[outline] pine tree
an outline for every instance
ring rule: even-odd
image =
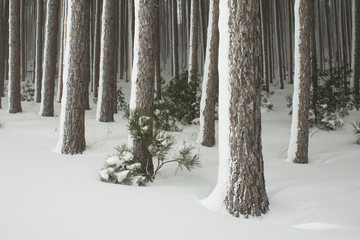
[[[56,75],[57,53],[57,46],[58,38],[57,40],[58,26],[58,15],[60,4],[59,0],[47,0],[47,6],[45,30],[45,40],[44,55],[42,88],[41,107],[40,114],[41,116],[52,117],[54,116],[54,99],[55,81]]]
[[[20,19],[20,0],[11,0],[9,4],[9,65],[9,100],[8,113],[17,113],[22,112],[21,101],[21,95],[20,90],[21,92],[20,56],[20,26],[21,28]]]
[[[137,31],[135,34],[135,42],[139,45],[135,48],[138,52],[134,54],[134,63],[137,66],[133,68],[132,79],[132,90],[131,95],[130,108],[137,111],[142,115],[149,117],[151,122],[153,116],[154,88],[154,81],[155,71],[154,69],[156,52],[156,26],[155,28],[156,20],[156,15],[158,14],[159,0],[149,0],[147,1],[135,1],[135,6],[136,24],[138,24]],[[141,172],[145,175],[150,177],[153,176],[154,169],[151,155],[147,148],[146,139],[134,139],[133,143],[134,153],[134,159],[141,164]]]
[[[117,43],[117,38],[115,29],[117,25],[116,22],[116,17],[115,17],[117,13],[116,9],[116,0],[103,0],[103,11],[102,28],[101,39],[102,39],[100,52],[100,72],[99,85],[98,96],[97,115],[96,117],[98,121],[105,122],[110,122],[114,121],[114,111],[113,107],[114,99],[116,96],[114,93],[114,82],[116,83],[115,67],[114,60],[117,55],[114,49]]]
[[[229,139],[230,149],[230,169],[227,193],[225,201],[225,205],[228,210],[233,216],[238,217],[241,215],[247,216],[259,216],[266,213],[269,209],[269,203],[265,187],[263,161],[261,139],[261,114],[260,110],[261,96],[261,73],[259,65],[260,49],[260,27],[259,0],[253,0],[239,1],[231,0],[229,5],[230,9],[229,25],[230,33],[230,52],[229,56],[230,72],[229,87],[231,92],[229,109],[222,109],[222,111],[229,111],[230,125]]]
[[[208,38],[207,47],[208,51],[206,55],[205,66],[209,66],[205,70],[203,82],[202,94],[201,99],[203,109],[200,109],[200,127],[199,140],[202,145],[206,146],[211,147],[215,145],[215,108],[217,96],[218,82],[219,78],[218,73],[218,59],[219,37],[218,23],[219,15],[219,0],[213,0],[210,6],[210,16],[208,30]]]
[[[89,63],[89,30],[90,2],[87,0],[69,0],[67,9],[68,13],[65,50],[64,80],[63,84],[64,92],[62,99],[62,106],[60,119],[60,135],[57,150],[63,154],[76,154],[81,153],[86,149],[85,138],[85,87],[89,78]]]
[[[41,102],[41,96],[42,78],[43,70],[42,72],[43,58],[43,18],[44,20],[43,13],[43,7],[44,3],[43,0],[40,0],[36,1],[36,8],[37,6],[36,13],[36,39],[35,60],[35,72],[34,76],[35,88],[35,102]]]
[[[309,126],[309,116],[310,94],[311,75],[312,63],[311,55],[312,43],[311,38],[312,34],[314,11],[314,0],[296,0],[295,5],[295,11],[297,11],[298,18],[295,19],[295,32],[299,32],[298,37],[295,41],[295,56],[299,57],[295,61],[294,87],[293,102],[291,135],[288,153],[288,160],[295,163],[308,163]]]

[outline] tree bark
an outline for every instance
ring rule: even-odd
[[[198,50],[198,29],[199,9],[199,0],[192,0],[191,3],[191,22],[190,37],[189,64],[189,82],[194,82],[197,80],[198,68],[198,58],[197,54]]]
[[[45,30],[45,37],[44,58],[43,69],[42,92],[42,97],[40,114],[41,116],[52,117],[54,116],[54,93],[56,73],[57,55],[57,46],[58,38],[57,40],[58,26],[58,15],[60,4],[59,0],[47,0],[47,7]]]
[[[101,25],[101,15],[102,1],[104,0],[97,0],[96,3],[95,27],[94,38],[93,59],[92,72],[93,76],[92,77],[94,92],[94,97],[97,98],[98,96],[99,76],[99,72],[100,52],[100,39],[101,33],[100,29]]]
[[[76,154],[81,153],[86,149],[85,138],[85,87],[89,78],[90,67],[89,56],[89,31],[90,1],[86,0],[68,0],[68,15],[66,36],[65,53],[64,78],[64,94],[62,100],[62,105],[60,127],[60,136],[58,144],[58,150],[63,154]]]
[[[62,2],[62,11],[61,22],[60,27],[61,25],[60,35],[60,39],[59,43],[60,43],[59,55],[58,82],[57,101],[59,104],[61,101],[61,100],[63,92],[63,70],[64,62],[63,55],[64,57],[65,39],[66,24],[67,14],[67,2],[68,1],[64,0]]]
[[[229,56],[230,70],[230,74],[229,87],[231,92],[229,113],[230,115],[230,131],[229,135],[230,151],[230,174],[225,205],[227,209],[233,216],[238,217],[243,214],[245,217],[252,216],[259,216],[266,213],[269,209],[269,203],[265,188],[265,184],[263,168],[263,161],[261,141],[261,119],[260,106],[261,74],[259,66],[260,48],[260,35],[259,0],[253,0],[237,1],[233,0],[229,2],[230,4],[230,17],[229,21],[230,37],[230,52]]]
[[[1,1],[0,4],[0,45],[4,47],[0,47],[0,98],[5,96],[4,95],[4,91],[5,73],[5,63],[7,59],[6,58],[6,52],[5,50],[7,45],[6,40],[7,42],[6,35],[7,35],[6,30],[7,21],[6,16],[6,2],[8,1]]]
[[[360,70],[360,2],[356,0],[354,0],[353,3],[353,14],[354,12],[353,21],[353,52],[352,56],[353,60],[352,61],[354,74],[353,77],[353,82],[354,94],[353,96],[356,109],[359,110],[360,106],[359,88]]]
[[[174,1],[172,5],[172,30],[173,36],[172,40],[173,58],[173,66],[174,72],[173,76],[177,79],[179,76],[179,63],[178,58],[179,60],[178,53],[178,22],[177,17],[178,19],[177,8],[177,1]]]
[[[215,145],[215,108],[217,97],[217,93],[219,77],[218,72],[218,59],[219,37],[218,20],[219,22],[219,0],[212,0],[210,8],[211,13],[210,14],[211,18],[208,27],[208,36],[207,51],[205,63],[208,67],[205,71],[203,82],[203,88],[201,100],[201,106],[205,107],[201,109],[200,122],[200,132],[199,137],[200,143],[204,146],[211,147]]]
[[[103,122],[110,122],[114,121],[114,117],[113,104],[115,96],[113,90],[116,79],[115,72],[116,64],[114,64],[114,60],[116,56],[116,52],[114,49],[117,43],[117,38],[115,29],[117,25],[115,21],[116,21],[116,0],[103,0],[103,11],[101,40],[100,67],[99,89],[98,96],[97,115],[96,117],[98,121]]]
[[[17,113],[22,112],[21,101],[21,84],[20,80],[21,76],[20,69],[20,26],[21,28],[20,19],[20,0],[11,0],[9,4],[9,93],[8,98],[9,96],[9,100],[8,113]]]
[[[296,51],[295,56],[299,56],[296,60],[294,80],[293,109],[291,135],[288,153],[288,160],[297,163],[308,163],[309,128],[309,116],[310,94],[311,75],[312,63],[311,55],[312,43],[311,38],[312,34],[314,11],[313,5],[315,0],[297,0],[295,10],[298,11],[298,16],[295,31],[299,32],[298,39],[295,39],[296,43]]]

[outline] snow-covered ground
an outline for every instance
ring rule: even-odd
[[[154,183],[146,187],[133,187],[103,183],[99,179],[99,171],[108,155],[115,153],[114,147],[127,141],[126,121],[118,114],[114,123],[102,123],[95,121],[95,106],[86,114],[86,131],[87,149],[83,155],[67,156],[54,153],[59,133],[59,117],[47,118],[38,116],[40,104],[23,102],[23,114],[6,114],[7,98],[3,98],[3,108],[0,112],[0,240],[65,240],[132,239],[183,240],[187,239],[220,240],[242,239],[251,240],[263,239],[320,240],[353,240],[360,238],[360,210],[359,206],[360,192],[360,146],[356,145],[351,124],[360,119],[360,112],[353,112],[346,118],[344,128],[330,132],[311,130],[310,149],[310,165],[295,165],[285,161],[289,139],[290,123],[285,97],[291,91],[278,91],[271,99],[274,104],[274,112],[263,112],[263,151],[265,163],[266,186],[270,201],[270,212],[261,218],[240,219],[234,218],[226,213],[210,211],[200,203],[213,189],[217,181],[218,155],[219,146],[212,148],[201,147],[196,143],[198,126],[185,127],[183,132],[176,135],[180,144],[184,141],[195,145],[201,155],[202,167],[191,172],[179,172],[174,176],[176,165],[168,166],[162,171]],[[56,115],[60,115],[60,104],[56,104]],[[130,84],[122,84],[127,94]]]

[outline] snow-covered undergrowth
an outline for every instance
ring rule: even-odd
[[[295,165],[285,161],[290,129],[290,119],[284,98],[290,92],[289,85],[286,91],[276,90],[271,99],[274,105],[272,112],[263,111],[263,148],[267,192],[270,200],[270,212],[262,218],[237,219],[224,212],[213,212],[203,206],[200,202],[209,195],[217,182],[218,154],[219,146],[212,148],[202,147],[196,143],[198,126],[185,126],[182,132],[173,133],[177,140],[174,151],[180,149],[184,141],[196,146],[201,156],[202,167],[191,172],[178,172],[175,176],[176,164],[170,164],[159,172],[159,177],[146,188],[132,187],[101,182],[99,178],[99,172],[107,156],[115,151],[114,147],[127,143],[128,137],[126,122],[120,114],[116,115],[114,123],[102,123],[95,121],[95,105],[86,115],[86,131],[87,149],[83,155],[65,156],[53,152],[57,142],[59,133],[59,118],[45,118],[38,116],[40,104],[29,102],[22,102],[24,112],[20,114],[6,114],[7,98],[2,98],[3,108],[0,112],[0,239],[9,240],[22,239],[33,240],[64,240],[133,239],[182,240],[186,239],[215,240],[222,239],[231,240],[245,239],[258,240],[262,239],[321,240],[357,240],[360,235],[360,211],[358,202],[360,198],[360,148],[353,133],[354,129],[351,124],[360,119],[360,113],[353,111],[345,119],[343,128],[329,132],[312,129],[310,135],[310,165]],[[129,84],[121,83],[127,100],[129,95]],[[60,105],[57,104],[55,114],[60,115]]]

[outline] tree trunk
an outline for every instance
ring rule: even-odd
[[[5,30],[8,23],[7,19],[5,18],[6,14],[6,1],[1,1],[0,4],[0,46],[4,46],[0,48],[0,98],[5,96],[4,95],[4,90],[5,70],[5,63],[7,59],[6,58],[6,54],[5,50],[7,45],[6,41],[6,36],[7,34]]]
[[[101,39],[102,39],[101,45],[100,62],[100,70],[99,87],[97,109],[97,113],[96,117],[98,121],[103,122],[110,122],[114,121],[113,101],[115,97],[113,89],[114,88],[113,84],[116,80],[115,72],[116,64],[114,64],[114,60],[116,56],[116,51],[114,51],[115,47],[117,43],[116,28],[117,24],[116,23],[116,0],[103,0],[103,10]]]
[[[352,66],[354,73],[353,78],[354,96],[353,96],[356,109],[359,110],[360,106],[359,88],[360,70],[360,2],[356,0],[354,0],[353,3],[353,14],[354,12],[353,21],[353,43],[352,58],[353,58],[352,62],[353,66]]]
[[[259,0],[237,1],[232,0],[230,7],[231,9],[229,22],[230,34],[230,53],[229,57],[230,71],[229,87],[231,92],[229,113],[230,115],[230,131],[229,135],[230,149],[230,174],[225,205],[228,210],[233,216],[238,217],[241,215],[247,216],[259,216],[267,212],[269,203],[265,188],[265,184],[263,168],[263,161],[261,141],[261,119],[260,106],[261,74],[259,66],[260,48],[260,35]]]
[[[274,9],[275,9],[276,27],[276,33],[277,45],[276,43],[278,62],[278,75],[280,83],[280,89],[284,89],[284,83],[283,66],[283,62],[281,50],[281,43],[282,45],[280,27],[281,24],[280,19],[280,5],[279,0],[275,0],[275,4]]]
[[[54,116],[54,93],[56,73],[57,55],[57,46],[58,38],[57,40],[58,26],[58,15],[60,4],[59,0],[47,0],[47,7],[45,30],[45,36],[44,57],[43,70],[42,93],[42,97],[40,114],[41,116],[52,117]]]
[[[296,48],[295,56],[299,56],[295,61],[294,89],[293,100],[293,110],[291,131],[291,135],[288,153],[288,160],[295,163],[308,163],[309,128],[309,115],[310,95],[311,73],[312,66],[311,53],[312,46],[311,43],[312,30],[313,26],[314,8],[313,9],[314,0],[296,0],[296,4],[295,9],[298,13],[298,19],[296,19],[295,30],[299,34],[295,44]]]
[[[158,14],[159,0],[150,0],[146,1],[135,1],[136,10],[135,10],[137,26],[135,36],[136,37],[135,42],[139,46],[136,46],[137,51],[134,55],[134,63],[137,66],[133,68],[132,79],[132,88],[136,88],[131,91],[131,98],[130,107],[132,110],[136,110],[140,112],[140,114],[148,116],[152,119],[153,113],[154,89],[154,81],[155,71],[154,69],[156,53],[156,38],[155,34],[156,15]],[[133,143],[134,153],[134,159],[141,164],[141,168],[142,174],[146,175],[150,180],[152,178],[154,170],[152,158],[147,148],[148,143],[147,143],[142,139],[135,139]]]
[[[37,5],[36,18],[36,38],[35,69],[35,102],[41,102],[41,97],[42,77],[42,73],[43,73],[42,69],[43,49],[43,18],[44,20],[43,13],[43,0],[38,0],[36,4]]]
[[[60,103],[61,101],[62,96],[63,92],[63,70],[64,62],[63,55],[64,57],[65,39],[66,26],[67,12],[67,2],[68,1],[64,0],[62,2],[62,12],[61,21],[60,28],[61,26],[60,33],[60,38],[59,45],[60,43],[59,55],[59,59],[58,78],[58,85],[57,98],[57,102]]]
[[[64,74],[64,94],[62,100],[62,106],[60,119],[60,135],[57,149],[63,154],[76,154],[81,153],[86,149],[85,138],[85,88],[90,74],[89,63],[89,33],[90,1],[86,0],[68,0],[68,16],[67,23],[68,29],[66,32],[65,57]]]
[[[219,37],[218,21],[219,19],[219,0],[212,0],[210,8],[210,21],[208,27],[208,31],[207,52],[206,56],[205,65],[209,67],[205,70],[203,82],[202,94],[201,99],[201,107],[204,107],[200,111],[200,128],[199,139],[200,143],[204,146],[211,147],[215,145],[215,108],[217,96],[218,82],[219,78],[218,73],[218,59]]]
[[[21,84],[20,79],[21,75],[20,70],[20,26],[21,28],[20,19],[20,0],[11,0],[9,6],[9,96],[8,94],[9,99],[9,103],[8,110],[9,113],[17,113],[22,112],[21,103]]]
[[[173,54],[173,66],[174,72],[173,76],[177,79],[179,77],[179,73],[178,48],[178,22],[177,17],[178,19],[177,8],[177,1],[174,1],[172,5],[172,30],[173,36],[172,40],[173,40],[172,44]]]
[[[25,81],[26,79],[26,28],[25,13],[25,9],[26,1],[21,1],[21,16],[20,25],[21,30],[20,31],[20,38],[21,44],[20,42],[21,52],[21,81]]]
[[[94,97],[97,98],[98,96],[99,76],[99,72],[100,52],[100,39],[101,33],[100,29],[101,25],[101,15],[102,1],[104,0],[97,0],[96,3],[95,27],[94,38],[93,59],[92,72],[93,76],[92,77],[94,92]]]
[[[191,3],[191,24],[190,35],[189,62],[189,82],[194,82],[197,80],[198,68],[198,55],[197,57],[198,49],[198,29],[199,9],[199,0],[192,0]]]

